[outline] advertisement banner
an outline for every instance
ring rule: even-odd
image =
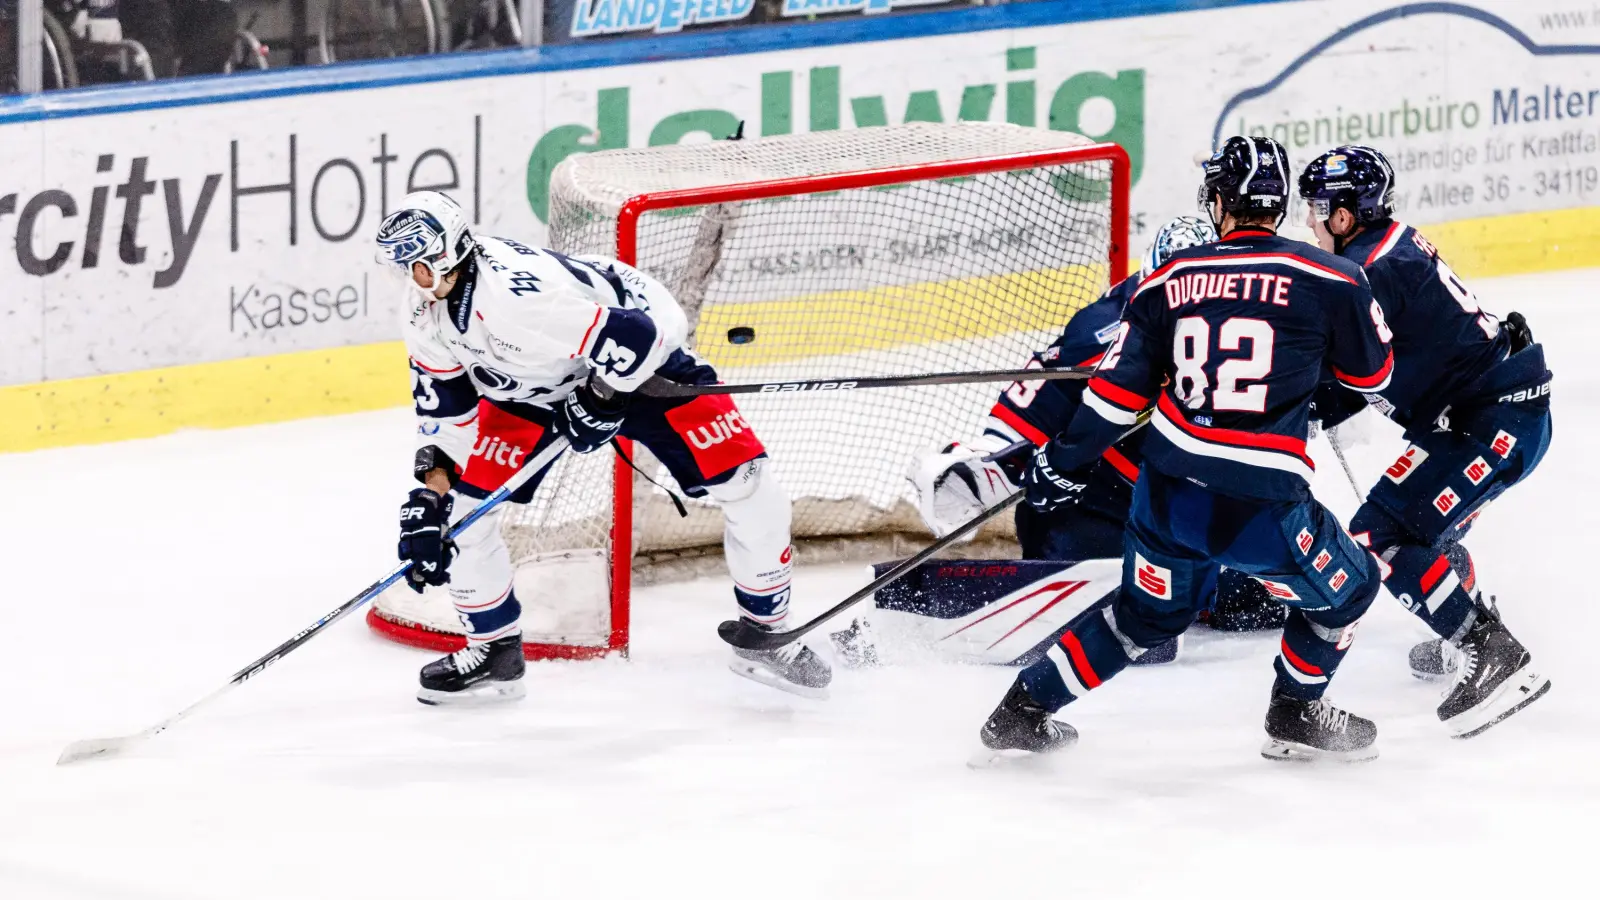
[[[960,9],[978,5],[969,0],[546,0],[547,42],[555,44],[591,40],[605,36],[683,33],[738,26],[789,24],[855,14],[872,16],[939,9]],[[1044,2],[1040,0],[1010,0],[1010,2]]]
[[[1492,271],[1496,242],[1523,242],[1534,256],[1559,244],[1560,264],[1526,256],[1526,265],[1600,264],[1591,209],[1600,193],[1600,18],[1574,0],[1414,4],[1353,0],[1343,3],[1285,2],[1137,18],[979,31],[571,70],[529,71],[87,116],[0,123],[0,230],[15,239],[0,251],[0,384],[19,384],[394,340],[397,299],[372,260],[370,238],[379,220],[406,191],[427,187],[451,192],[482,230],[536,243],[544,239],[551,169],[572,153],[725,139],[743,122],[750,137],[922,121],[984,120],[1071,131],[1123,144],[1133,161],[1133,248],[1167,217],[1194,210],[1195,158],[1231,132],[1267,133],[1286,143],[1297,165],[1338,142],[1368,143],[1389,154],[1397,169],[1399,216],[1422,227],[1521,216],[1515,228],[1481,225],[1475,249],[1454,251],[1458,271]]]

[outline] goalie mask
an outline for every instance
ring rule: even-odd
[[[1157,269],[1166,264],[1177,251],[1218,241],[1218,236],[1211,223],[1196,216],[1182,215],[1173,218],[1159,229],[1144,257],[1140,275],[1141,279],[1147,278]]]
[[[409,194],[402,199],[396,210],[384,219],[376,235],[377,258],[388,269],[400,274],[419,289],[430,292],[438,286],[442,278],[462,263],[477,245],[468,228],[465,213],[457,203],[444,194],[433,191],[420,191]],[[420,262],[432,273],[432,284],[422,285],[413,278],[413,265]]]

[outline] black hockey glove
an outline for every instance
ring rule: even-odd
[[[401,534],[398,549],[400,559],[412,561],[413,565],[407,575],[406,584],[420,594],[426,585],[443,585],[450,581],[448,568],[456,552],[455,544],[445,536],[454,500],[448,495],[442,496],[430,488],[420,487],[411,491],[400,513]]]
[[[605,445],[620,429],[625,418],[625,404],[620,397],[602,398],[598,392],[585,385],[578,388],[567,396],[561,406],[556,409],[553,425],[557,432],[567,438],[572,449],[579,454],[589,453]]]
[[[1368,404],[1363,395],[1343,387],[1334,382],[1323,382],[1313,394],[1309,410],[1309,419],[1320,422],[1323,430],[1331,430],[1367,408]]]
[[[1087,487],[1087,471],[1060,473],[1051,463],[1049,457],[1050,444],[1046,444],[1035,452],[1025,475],[1023,485],[1028,503],[1041,513],[1048,513],[1080,502]]]

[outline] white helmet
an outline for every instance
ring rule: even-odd
[[[383,220],[376,235],[378,261],[402,272],[410,282],[413,263],[421,262],[433,273],[434,285],[469,256],[477,245],[468,228],[464,210],[445,194],[434,191],[417,191],[403,197],[396,210]]]
[[[1147,278],[1154,271],[1166,263],[1176,251],[1217,241],[1219,236],[1211,223],[1192,215],[1180,215],[1165,223],[1157,232],[1144,258],[1141,271],[1141,278]]]

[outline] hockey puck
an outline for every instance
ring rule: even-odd
[[[727,336],[729,343],[738,345],[752,343],[755,338],[755,332],[753,328],[746,326],[738,326],[728,329]]]

